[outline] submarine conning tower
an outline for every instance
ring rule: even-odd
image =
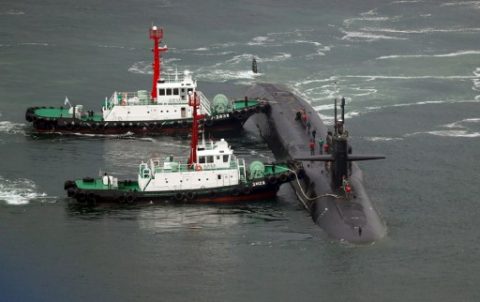
[[[349,135],[345,127],[345,100],[341,100],[341,118],[337,119],[337,105],[335,104],[335,121],[333,127],[324,123],[320,116],[311,105],[284,85],[265,83],[258,83],[247,90],[248,97],[261,98],[270,104],[270,110],[264,114],[256,114],[251,121],[261,137],[265,139],[277,160],[302,160],[304,171],[304,178],[290,182],[298,200],[304,208],[308,210],[314,222],[321,227],[330,238],[335,240],[357,244],[370,244],[384,237],[387,232],[386,226],[367,194],[363,179],[363,174],[356,161],[385,158],[380,155],[361,155],[353,154],[349,141]],[[323,147],[320,141],[324,142]]]
[[[327,134],[327,145],[329,145],[329,154],[321,156],[301,157],[294,159],[299,160],[304,160],[317,161],[332,162],[331,169],[331,174],[332,184],[334,188],[338,188],[342,187],[351,174],[351,166],[348,162],[356,161],[385,159],[385,156],[381,155],[355,155],[351,153],[352,149],[348,142],[349,134],[345,127],[345,98],[343,96],[341,102],[341,119],[337,119],[337,99],[334,100],[334,131],[333,135]]]

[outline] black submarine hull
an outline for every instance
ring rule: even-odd
[[[333,239],[356,244],[367,244],[372,243],[384,237],[387,233],[387,228],[383,220],[367,195],[363,182],[363,173],[355,163],[351,163],[349,180],[353,192],[347,195],[342,189],[333,186],[328,164],[322,162],[305,160],[303,164],[305,171],[304,179],[290,182],[299,200],[311,214],[313,220]],[[316,129],[316,138],[326,137],[328,129],[311,105],[293,93],[283,85],[267,84],[257,84],[247,91],[248,97],[259,97],[269,102],[270,108],[268,113],[255,116],[253,121],[260,134],[270,146],[278,160],[282,160],[309,157],[311,153],[309,142],[311,137],[306,128],[296,118],[296,113],[304,109],[309,116],[312,130]],[[316,155],[320,154],[317,142],[314,151]]]

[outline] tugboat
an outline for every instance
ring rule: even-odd
[[[256,112],[267,112],[270,104],[256,99],[250,99],[230,100],[223,94],[216,95],[211,103],[200,91],[196,90],[197,84],[189,72],[169,74],[161,74],[161,53],[168,50],[167,46],[161,47],[159,45],[163,37],[163,30],[153,26],[150,30],[150,39],[154,41],[153,83],[150,95],[146,89],[133,92],[114,92],[110,98],[106,98],[100,113],[84,109],[83,104],[72,105],[66,97],[64,106],[70,107],[31,107],[27,109],[25,117],[27,121],[32,123],[36,133],[52,133],[71,134],[75,133],[88,134],[122,134],[130,132],[136,134],[180,134],[188,133],[192,123],[192,111],[187,104],[190,92],[196,91],[200,99],[200,110],[204,120],[205,130],[228,131],[240,128],[249,117]]]
[[[204,136],[200,144],[198,136],[200,120],[204,117],[196,113],[201,108],[201,100],[194,91],[189,98],[189,104],[192,108],[193,115],[190,152],[188,160],[175,160],[171,155],[162,163],[159,158],[153,158],[139,165],[137,180],[126,180],[120,181],[115,177],[106,174],[97,178],[85,178],[73,181],[66,181],[64,187],[68,196],[74,198],[80,203],[92,205],[102,202],[133,204],[139,202],[151,203],[157,201],[166,201],[200,203],[223,203],[262,200],[273,198],[281,184],[302,176],[303,168],[299,163],[295,162],[265,164],[259,161],[253,161],[247,169],[244,159],[236,158],[231,148],[224,139],[206,142]]]

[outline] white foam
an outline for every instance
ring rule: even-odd
[[[36,192],[36,186],[34,182],[28,179],[20,179],[12,180],[6,179],[0,176],[0,201],[3,201],[11,205],[21,205],[28,204],[31,200],[36,199],[40,199],[44,200],[47,198],[55,198],[53,197],[47,197],[47,193],[40,193]]]
[[[0,15],[24,15],[25,13],[25,12],[17,10],[12,9],[10,10],[9,10],[5,12],[0,13]]]
[[[357,41],[361,41],[372,42],[382,40],[406,40],[406,38],[393,36],[375,34],[363,31],[350,31],[352,32],[346,31],[342,31],[345,35],[340,39],[354,42]]]
[[[26,125],[22,123],[15,123],[8,121],[0,121],[0,133],[15,134],[25,134],[25,129]]]
[[[395,4],[402,4],[417,3],[422,2],[424,1],[416,0],[401,0],[399,1],[394,1],[390,3]]]
[[[399,18],[398,16],[396,17],[390,18],[392,17],[375,17],[366,16],[362,17],[358,17],[345,19],[343,22],[347,27],[351,25],[352,23],[357,22],[378,22],[389,21],[393,19],[397,19]]]
[[[128,132],[121,134],[100,134],[84,133],[76,132],[66,135],[73,135],[83,137],[94,137],[117,138],[129,138],[135,135],[134,134],[134,133],[129,131]],[[56,132],[56,134],[63,135],[61,134],[65,134],[61,132]]]
[[[476,9],[480,9],[480,1],[460,1],[456,2],[449,2],[441,4],[441,6],[469,6]]]
[[[475,27],[475,28],[433,28],[411,29],[405,29],[383,28],[365,27],[360,29],[362,31],[371,32],[394,33],[399,34],[397,33],[404,34],[417,34],[432,33],[436,33],[440,32],[441,33],[460,32],[467,33],[476,32],[480,31],[480,28]]]
[[[205,70],[202,72],[198,72],[197,79],[203,80],[224,82],[229,80],[233,80],[244,79],[252,80],[262,75],[259,73],[254,73],[250,70],[242,70],[238,71],[219,69],[212,70]]]
[[[128,71],[133,73],[140,74],[152,74],[152,71],[151,64],[148,63],[144,61],[140,61],[133,64],[133,65],[128,68]]]
[[[118,45],[112,45],[101,44],[97,45],[97,47],[104,48],[121,49],[125,49],[132,50],[136,49],[133,47],[129,47]]]
[[[460,121],[458,121],[451,123],[443,125],[443,127],[450,128],[458,128],[463,129],[468,128],[464,125],[461,125],[467,123],[467,124],[476,123],[480,123],[480,118],[468,118]]]
[[[454,137],[469,138],[480,137],[480,132],[470,132],[466,130],[439,130],[437,131],[432,131],[424,132],[425,134],[429,134],[437,136],[448,137]],[[420,132],[418,132],[414,134],[423,134]]]
[[[460,51],[442,54],[420,55],[394,55],[382,56],[375,59],[379,60],[390,59],[411,58],[446,58],[462,56],[469,55],[480,55],[480,50],[460,50]]]
[[[340,77],[349,78],[364,78],[368,80],[366,81],[371,81],[379,79],[393,79],[408,80],[429,79],[454,80],[463,79],[473,79],[477,77],[473,76],[463,76],[459,75],[449,76],[434,76],[430,75],[420,76],[396,76],[376,75],[346,75]]]
[[[267,36],[256,36],[258,37],[254,37],[251,41],[250,40],[247,44],[251,46],[257,45],[264,45],[268,43],[270,43],[276,41],[272,38]]]
[[[365,137],[364,139],[368,141],[376,142],[389,141],[398,141],[403,140],[403,138],[395,137]]]
[[[45,42],[26,42],[24,43],[19,43],[19,45],[32,46],[49,46],[49,44]]]

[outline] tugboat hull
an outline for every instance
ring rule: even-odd
[[[73,118],[67,114],[56,114],[56,116],[47,116],[39,114],[40,110],[48,109],[65,112],[66,110],[61,108],[45,107],[29,107],[26,112],[26,120],[31,123],[36,133],[45,134],[83,134],[106,135],[116,135],[128,133],[139,135],[185,135],[190,132],[193,119],[164,120],[164,121],[153,120],[131,121],[104,121],[97,117],[86,117],[81,119]],[[217,114],[203,119],[203,125],[206,131],[213,132],[223,132],[234,131],[240,129],[249,117],[256,113],[264,112],[268,112],[269,108],[269,104],[265,102],[260,102],[255,106],[222,114]]]
[[[99,203],[108,203],[129,204],[162,202],[195,203],[230,203],[267,200],[274,198],[281,184],[303,177],[303,167],[298,163],[290,162],[288,170],[284,169],[280,172],[273,175],[269,175],[262,179],[253,180],[248,182],[233,186],[187,190],[155,191],[141,191],[136,181],[119,181],[116,187],[114,188],[104,184],[102,179],[85,178],[81,180],[71,181],[66,181],[64,187],[67,192],[68,197],[75,199],[79,204],[95,205]],[[279,165],[277,169],[282,170]]]

